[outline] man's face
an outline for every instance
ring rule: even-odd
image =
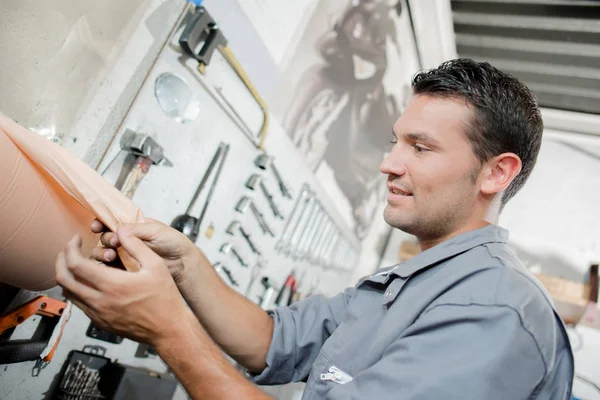
[[[387,223],[394,227],[417,236],[420,240],[440,238],[451,233],[467,222],[468,217],[472,217],[479,191],[475,181],[480,170],[480,164],[473,153],[471,144],[464,132],[474,113],[463,100],[422,95],[417,95],[412,98],[393,128],[395,143],[390,153],[381,164],[380,171],[388,176],[388,203],[383,215]]]

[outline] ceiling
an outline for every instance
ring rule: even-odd
[[[600,114],[600,1],[554,0],[451,0],[458,56],[487,61],[498,68],[515,76],[525,82],[536,95],[541,106],[551,108],[595,114]]]

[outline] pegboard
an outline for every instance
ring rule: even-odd
[[[178,215],[184,213],[214,153],[221,142],[229,143],[230,149],[196,242],[211,261],[228,267],[238,284],[235,289],[257,303],[264,291],[259,278],[250,289],[251,268],[242,266],[236,258],[220,251],[224,243],[231,243],[250,267],[261,261],[260,277],[266,276],[278,289],[293,270],[299,282],[298,290],[333,295],[348,286],[356,257],[339,267],[324,267],[307,260],[295,259],[276,249],[303,188],[307,187],[348,242],[348,249],[360,249],[360,246],[328,197],[278,122],[272,118],[264,150],[272,156],[279,172],[292,193],[292,200],[282,196],[273,173],[256,167],[254,161],[260,152],[207,89],[206,84],[221,91],[239,115],[253,131],[257,131],[262,121],[262,113],[239,79],[219,53],[215,54],[204,78],[199,75],[197,62],[183,55],[178,43],[181,28],[176,30],[154,63],[98,168],[101,172],[112,168],[122,154],[119,143],[121,136],[128,130],[149,135],[164,148],[164,153],[174,166],[153,166],[136,191],[133,200],[147,216],[169,224]],[[85,344],[99,344],[107,349],[107,356],[129,365],[143,367],[166,373],[167,367],[157,356],[135,358],[138,344],[126,339],[120,344],[101,342],[84,335],[91,321],[75,306],[52,362],[33,377],[34,361],[0,366],[0,399],[44,399],[70,350],[81,350]],[[196,119],[182,124],[164,113],[155,96],[157,78],[165,73],[172,74],[185,81],[199,101],[200,109]],[[251,197],[275,235],[264,235],[250,211],[240,215],[234,208],[242,196]],[[281,219],[273,215],[265,196],[260,190],[251,191],[244,185],[253,173],[259,174],[285,218]],[[232,220],[239,220],[261,251],[260,258],[251,252],[241,235],[229,235],[226,231]],[[25,338],[36,328],[37,317],[18,328],[18,336]],[[190,214],[198,215],[208,191],[206,186]],[[174,399],[186,398],[180,387]],[[54,289],[56,297],[60,297],[60,290]],[[21,295],[14,303],[24,300]],[[29,298],[37,293],[27,292]]]

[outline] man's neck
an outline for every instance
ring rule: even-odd
[[[472,223],[464,225],[448,234],[438,238],[430,239],[419,239],[419,244],[422,252],[437,245],[443,242],[451,239],[461,234],[478,229],[482,228],[491,224],[491,222],[484,220],[478,220]]]

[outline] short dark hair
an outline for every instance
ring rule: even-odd
[[[416,74],[411,82],[414,95],[428,95],[463,99],[475,109],[475,115],[466,134],[472,145],[474,153],[481,164],[502,153],[511,152],[519,156],[522,162],[522,169],[506,190],[501,200],[501,209],[522,187],[530,175],[536,162],[541,145],[543,129],[543,121],[535,96],[524,84],[514,77],[497,69],[488,63],[463,58],[446,61],[436,68]]]

